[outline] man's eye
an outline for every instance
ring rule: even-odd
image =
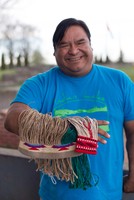
[[[59,48],[66,48],[70,45],[66,44],[61,44],[60,43]]]
[[[85,41],[80,41],[76,44],[80,45],[85,43]]]

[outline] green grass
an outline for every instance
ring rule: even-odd
[[[127,65],[122,67],[120,66],[116,68],[123,71],[134,81],[134,66],[129,66]]]
[[[118,65],[120,64],[114,63],[116,64],[112,64],[108,66],[113,67],[115,68],[123,71],[127,74],[128,74],[128,75],[134,82],[134,65],[130,64],[129,66],[129,64],[125,64],[125,63]],[[2,80],[2,76],[6,74],[10,74],[11,75],[17,73],[15,69],[9,69],[5,70],[0,70],[0,80]]]
[[[127,63],[111,63],[109,64],[104,64],[105,66],[113,68],[118,69],[126,73],[132,80],[133,82],[134,80],[134,64],[130,63],[131,64]]]
[[[8,74],[12,74],[10,75],[15,74],[16,74],[16,70],[14,69],[9,69],[5,70],[0,70],[0,80],[2,80],[2,76]]]

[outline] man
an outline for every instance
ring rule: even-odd
[[[48,176],[44,173],[42,176],[39,193],[42,200],[66,200],[70,199],[85,200],[121,200],[122,198],[123,161],[123,128],[125,129],[127,140],[127,146],[129,162],[129,173],[124,182],[124,192],[134,192],[134,99],[134,87],[132,82],[127,75],[120,71],[93,64],[93,51],[91,45],[91,36],[88,28],[84,22],[73,18],[62,20],[57,27],[53,37],[54,54],[58,66],[45,73],[33,77],[27,80],[22,86],[16,97],[13,101],[9,109],[5,123],[5,127],[12,132],[18,134],[18,117],[22,111],[30,108],[38,111],[43,114],[51,112],[52,116],[67,117],[79,116],[83,117],[87,116],[98,120],[98,124],[103,125],[99,131],[99,145],[97,155],[88,155],[88,158],[92,174],[92,187],[86,188],[86,190],[80,189],[73,189],[69,187],[69,182],[62,181]],[[98,182],[95,187],[96,177],[98,177]],[[105,123],[109,120],[109,124]]]

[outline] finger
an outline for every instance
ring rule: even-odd
[[[100,125],[108,125],[109,123],[109,121],[101,120],[97,120],[99,126]]]
[[[98,128],[98,133],[102,136],[106,138],[110,138],[110,136],[107,132],[100,128]]]
[[[110,135],[105,131],[99,128],[98,131],[99,135],[102,135],[98,137],[98,141],[102,143],[102,144],[106,144],[107,142],[108,141],[104,138],[110,138]]]
[[[106,144],[107,142],[105,139],[99,136],[98,138],[98,142],[103,143],[101,144]]]

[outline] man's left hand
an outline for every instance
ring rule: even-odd
[[[130,177],[128,176],[130,175],[125,175],[123,178],[123,192],[128,193],[134,193],[134,178]]]

